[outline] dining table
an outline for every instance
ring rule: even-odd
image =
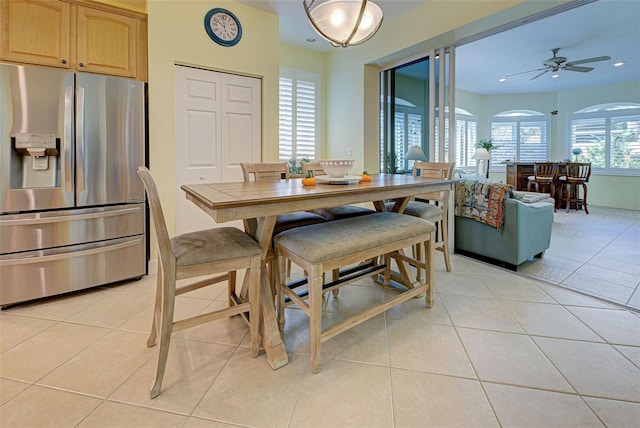
[[[289,361],[277,320],[271,283],[266,267],[266,262],[272,243],[272,235],[278,215],[299,211],[307,211],[350,204],[372,203],[377,211],[388,211],[384,201],[395,200],[392,211],[402,213],[408,202],[417,195],[441,191],[451,191],[456,180],[445,179],[423,178],[418,176],[380,173],[370,175],[372,181],[359,181],[357,177],[333,180],[324,180],[325,185],[320,183],[313,186],[302,186],[302,178],[276,181],[257,181],[185,184],[180,187],[185,193],[187,199],[213,218],[216,223],[224,223],[237,220],[245,220],[245,231],[255,239],[263,249],[263,260],[261,276],[261,329],[262,343],[269,365],[274,369],[284,366]],[[255,227],[247,227],[248,221],[252,221]],[[346,235],[345,239],[358,239],[355,237]]]

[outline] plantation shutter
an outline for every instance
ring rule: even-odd
[[[571,121],[571,146],[572,150],[576,148],[581,149],[584,156],[588,156],[592,163],[592,167],[600,167],[604,169],[605,165],[606,123],[604,118],[586,118]]]
[[[281,77],[279,80],[280,87],[279,88],[279,156],[280,160],[288,160],[293,158],[294,149],[293,134],[293,79]]]
[[[306,158],[311,159],[315,159],[316,143],[316,83],[297,79],[296,92],[296,159]]]
[[[546,126],[546,122],[520,122],[520,134],[519,155],[518,160],[521,162],[540,162],[547,161],[547,144],[546,137],[547,133]]]
[[[316,158],[318,134],[318,97],[319,91],[318,84],[319,76],[309,73],[298,73],[294,71],[281,71],[279,95],[279,154],[280,160],[287,161],[294,159],[298,160],[305,158],[310,160]]]

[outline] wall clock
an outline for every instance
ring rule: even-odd
[[[236,45],[240,40],[242,36],[242,27],[238,18],[231,12],[222,8],[213,8],[205,15],[204,22],[205,30],[211,39],[220,45],[228,47]]]

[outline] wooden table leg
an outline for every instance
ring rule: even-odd
[[[266,260],[271,244],[271,240],[276,220],[276,216],[269,216],[258,219],[257,229],[254,237],[263,249],[263,261],[261,271],[261,285],[260,289],[261,295],[261,330],[263,346],[267,357],[268,362],[273,369],[280,368],[288,363],[288,357],[284,343],[281,337],[274,304],[274,296],[272,292],[270,277],[267,271],[267,265]],[[275,266],[271,269],[277,269]]]
[[[263,345],[268,362],[274,370],[280,368],[288,363],[288,357],[286,349],[281,337],[276,315],[274,303],[274,297],[271,292],[269,276],[264,266],[261,271],[261,285],[260,289],[261,295],[261,329]]]

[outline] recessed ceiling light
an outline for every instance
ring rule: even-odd
[[[316,39],[312,37],[310,37],[306,39],[306,41],[312,43],[316,41]]]
[[[619,67],[624,65],[626,63],[623,61],[620,61],[613,63],[614,68],[615,67]]]
[[[556,78],[560,77],[560,75],[558,74],[553,74],[551,77],[555,79]]]
[[[503,78],[505,77],[498,79],[499,82],[503,82],[507,81],[507,78]]]

